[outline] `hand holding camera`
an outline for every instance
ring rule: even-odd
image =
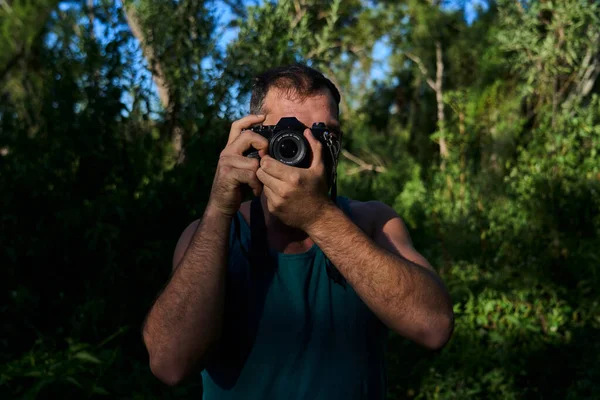
[[[290,197],[307,200],[313,195],[320,200],[326,194],[332,179],[332,175],[339,150],[339,142],[322,122],[314,124],[310,129],[293,117],[282,118],[277,125],[264,126],[259,124],[265,120],[265,116],[251,115],[236,121],[232,124],[227,145],[220,156],[208,205],[215,208],[224,215],[233,216],[239,209],[242,199],[241,184],[248,184],[256,196],[260,195],[264,183],[270,211],[283,218],[293,226],[300,225],[307,218],[291,219],[283,215],[297,208],[293,206],[297,201],[292,201],[285,213],[281,213],[283,200],[290,204]],[[302,216],[302,211],[297,215]]]
[[[268,138],[268,155],[262,155],[258,152],[246,152],[248,157],[261,156],[260,167],[256,174],[258,179],[264,184],[263,189],[267,202],[268,210],[285,224],[305,231],[318,217],[319,213],[329,201],[327,194],[332,180],[332,175],[339,150],[339,142],[323,123],[313,124],[312,128],[308,128],[295,118],[282,118],[277,125],[253,127],[252,131]]]
[[[307,141],[313,155],[310,165],[306,168],[292,167],[281,162],[268,155],[262,156],[256,176],[263,184],[263,191],[267,200],[268,211],[286,225],[306,231],[311,224],[319,218],[319,214],[330,200],[327,195],[328,189],[326,170],[322,155],[325,150],[324,146],[314,137],[310,129],[306,129],[303,136]]]
[[[239,209],[242,199],[241,185],[248,184],[251,188],[254,194],[258,196],[262,190],[262,183],[256,178],[256,172],[259,167],[259,160],[255,158],[249,158],[242,154],[250,148],[254,148],[258,155],[266,155],[269,143],[265,137],[252,131],[241,132],[254,125],[259,124],[265,120],[265,115],[249,115],[233,123],[231,127],[228,142],[226,146],[220,155],[211,191],[208,207],[212,207],[224,215],[233,217]]]

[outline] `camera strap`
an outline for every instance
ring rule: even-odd
[[[328,132],[325,132],[324,135],[325,142],[330,154],[331,158],[331,167],[332,167],[330,179],[331,186],[330,195],[332,201],[337,204],[336,200],[337,198],[337,166],[339,155],[341,148],[341,142],[334,139],[333,135]]]
[[[336,168],[335,165],[332,174],[332,178],[331,190],[330,194],[331,200],[335,202],[337,198],[337,177]],[[333,163],[337,164],[337,160]]]
[[[250,241],[250,245],[249,260],[253,277],[257,277],[270,270],[274,267],[274,261],[270,255],[268,249],[265,219],[260,197],[254,197],[251,202],[250,219],[251,236]]]

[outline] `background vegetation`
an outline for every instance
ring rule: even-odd
[[[357,199],[378,199],[392,205],[407,222],[417,246],[436,267],[452,292],[457,319],[455,336],[441,353],[429,353],[398,337],[391,335],[388,354],[389,399],[522,398],[587,399],[600,398],[599,215],[600,195],[600,7],[594,0],[402,1],[316,0],[246,1],[152,0],[111,1],[5,0],[0,2],[0,262],[3,274],[0,284],[0,398],[200,398],[201,385],[198,377],[175,389],[163,385],[150,374],[139,325],[155,296],[168,277],[174,244],[186,224],[201,214],[208,195],[217,155],[225,142],[230,122],[246,112],[251,75],[269,66],[296,61],[306,62],[332,77],[343,93],[344,157],[341,164],[341,193]],[[475,16],[464,11],[478,5]]]

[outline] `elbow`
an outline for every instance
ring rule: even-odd
[[[435,323],[431,324],[425,329],[423,331],[421,338],[421,344],[426,348],[433,351],[439,351],[449,342],[454,330],[454,316],[452,310],[450,312],[439,317]]]
[[[202,349],[194,349],[187,354],[196,354],[198,357],[188,358],[179,354],[172,348],[157,348],[146,334],[144,334],[144,341],[149,354],[149,366],[152,373],[155,377],[167,385],[171,386],[175,386],[179,384],[190,374],[192,370],[202,370],[204,367],[204,362],[208,351],[202,351]]]
[[[185,370],[182,363],[172,357],[165,356],[165,354],[173,353],[174,352],[164,349],[160,349],[155,346],[151,337],[148,331],[144,329],[143,336],[143,341],[148,352],[149,356],[149,366],[152,373],[157,379],[170,386],[177,386],[185,377]]]
[[[442,349],[449,341],[452,335],[454,328],[454,317],[452,312],[433,318],[425,318],[419,321],[413,321],[409,328],[409,324],[391,324],[387,326],[399,335],[408,339],[429,350],[438,351]]]
[[[182,369],[172,363],[165,362],[161,360],[157,360],[157,357],[150,356],[150,369],[153,375],[158,379],[167,385],[171,386],[175,386],[182,382],[186,375]]]

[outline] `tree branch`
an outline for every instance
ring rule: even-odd
[[[88,17],[90,24],[89,29],[89,33],[92,40],[95,40],[94,24],[95,20],[94,4],[94,0],[88,0],[87,3],[87,11]]]
[[[8,73],[23,57],[25,53],[24,52],[23,48],[21,47],[18,52],[16,52],[13,56],[0,71],[0,82],[2,82]]]
[[[409,52],[405,52],[405,55],[411,60],[416,63],[419,68],[421,72],[424,76],[428,85],[434,90],[436,90],[436,86],[434,82],[429,76],[427,68],[426,68],[421,59],[417,56]]]
[[[570,105],[576,98],[583,98],[587,96],[594,86],[596,81],[600,74],[600,53],[595,52],[600,44],[600,35],[596,35],[596,36],[590,47],[589,47],[583,60],[577,78],[578,81],[575,88],[569,95],[565,102],[566,105]]]
[[[13,10],[8,2],[0,0],[0,4],[10,16],[6,17],[14,24],[20,28],[16,31],[12,31],[10,35],[13,37],[13,42],[19,43],[15,47],[16,51],[0,69],[0,82],[2,82],[8,74],[22,59],[26,59],[31,51],[31,47],[37,45],[43,35],[46,31],[45,26],[48,19],[51,13],[56,7],[60,0],[48,1],[42,4],[43,10],[34,15],[28,15],[22,19],[17,16],[13,15]],[[27,36],[27,32],[22,30],[24,26],[33,28],[33,40],[29,41],[21,36]]]
[[[306,9],[299,1],[295,0],[294,2],[295,14],[294,18],[291,24],[291,29],[295,29],[305,15],[306,13]]]
[[[385,172],[388,170],[383,166],[379,165],[375,165],[367,163],[358,157],[352,154],[348,151],[342,148],[342,155],[346,158],[358,165],[347,171],[347,175],[353,175],[360,172],[365,171]]]

